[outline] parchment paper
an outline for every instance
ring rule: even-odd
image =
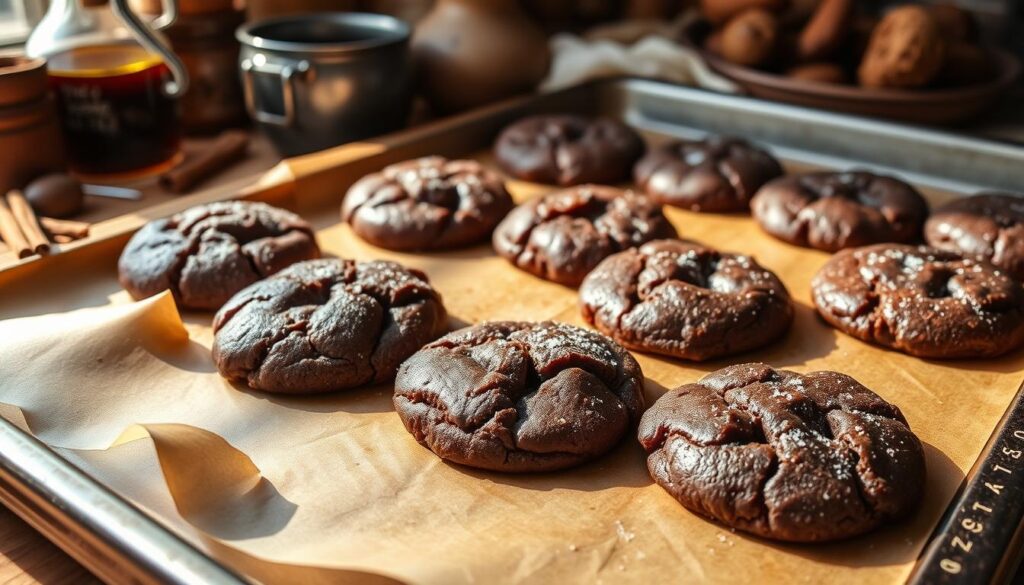
[[[388,386],[310,398],[279,398],[234,386],[221,379],[209,358],[211,314],[178,314],[169,295],[131,304],[116,284],[116,246],[98,247],[89,261],[77,261],[0,285],[0,317],[31,316],[0,322],[0,389],[1,415],[27,426],[32,433],[217,558],[256,579],[281,582],[371,582],[393,578],[407,583],[634,582],[893,582],[905,580],[925,540],[1021,382],[1024,354],[983,362],[930,362],[873,347],[835,332],[816,317],[809,301],[809,280],[828,255],[783,244],[761,233],[748,217],[668,212],[682,235],[727,250],[749,253],[779,274],[797,301],[796,322],[784,340],[764,350],[711,363],[691,364],[636,354],[646,376],[649,403],[665,391],[730,363],[759,360],[800,371],[828,368],[847,372],[901,408],[927,449],[928,483],[920,511],[907,522],[843,543],[811,546],[782,545],[736,533],[686,511],[648,478],[642,450],[632,436],[603,459],[569,472],[534,475],[486,473],[446,464],[412,440],[393,411]],[[495,257],[488,245],[457,252],[415,255],[391,253],[363,244],[338,220],[336,202],[305,215],[318,225],[320,242],[326,253],[355,258],[393,258],[426,271],[443,296],[455,327],[488,319],[556,319],[581,324],[574,290],[538,280]],[[520,201],[538,193],[541,188],[515,182],[512,189]]]

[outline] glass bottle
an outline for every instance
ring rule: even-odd
[[[49,81],[57,100],[68,161],[71,171],[87,180],[122,181],[158,174],[181,160],[181,131],[178,98],[187,88],[187,73],[162,36],[139,19],[127,6],[124,0],[52,0],[48,11],[29,37],[26,47],[28,55],[47,58]],[[176,0],[165,0],[165,15],[152,22],[155,27],[168,26],[176,16]]]

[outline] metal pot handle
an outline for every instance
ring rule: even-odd
[[[115,15],[121,19],[132,34],[136,41],[148,50],[160,56],[171,72],[171,79],[164,83],[162,89],[165,95],[172,98],[180,97],[187,91],[189,83],[188,73],[184,65],[168,44],[138,17],[127,5],[127,0],[111,0],[111,7]],[[164,0],[163,4],[165,11],[161,18],[163,27],[171,24],[177,16],[177,0]]]
[[[245,58],[241,63],[241,68],[245,102],[249,114],[260,122],[285,127],[291,127],[295,121],[295,89],[292,80],[298,75],[305,75],[310,69],[310,63],[305,60],[283,64],[266,63],[264,55],[257,54],[254,58]],[[275,75],[280,78],[284,114],[277,114],[259,109],[256,104],[253,76],[257,73]]]
[[[157,30],[162,30],[173,24],[176,20],[179,14],[178,5],[178,0],[161,0],[162,11],[160,16],[156,18],[151,22],[151,26]]]

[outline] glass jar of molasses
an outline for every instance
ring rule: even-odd
[[[140,20],[127,6],[124,0],[51,0],[50,8],[27,42],[26,53],[47,59],[50,84],[55,96],[69,165],[74,173],[89,180],[120,181],[158,174],[178,163],[181,156],[181,130],[178,98],[186,90],[187,76],[181,63],[158,32]],[[165,3],[165,15],[152,22],[156,26],[166,26],[176,17],[176,1],[170,0]]]

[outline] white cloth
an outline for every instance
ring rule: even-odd
[[[629,45],[607,39],[587,40],[575,35],[562,33],[551,38],[552,63],[547,76],[539,88],[545,91],[555,90],[578,84],[591,79],[624,75],[632,75],[660,79],[676,83],[691,85],[726,93],[735,93],[739,90],[735,84],[710,70],[697,51],[680,45],[658,34],[650,34]]]

